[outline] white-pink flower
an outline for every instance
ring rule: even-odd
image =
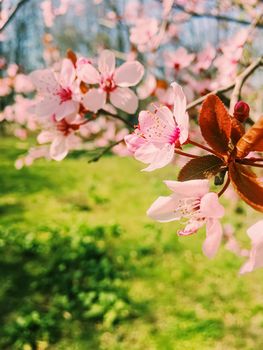
[[[89,63],[84,64],[78,74],[79,79],[86,83],[91,85],[96,84],[100,86],[97,88],[91,88],[85,95],[83,99],[83,103],[86,108],[96,113],[99,109],[103,108],[108,98],[112,105],[128,113],[133,113],[137,110],[138,104],[138,98],[134,91],[129,88],[138,84],[144,73],[144,67],[137,61],[130,61],[123,63],[120,67],[116,68],[115,56],[113,52],[105,49],[100,55],[98,61],[98,71],[93,65]]]
[[[251,272],[256,269],[262,267],[263,267],[263,220],[260,220],[249,228],[247,231],[247,233],[252,243],[252,248],[249,255],[248,261],[244,264],[240,270],[240,274]]]
[[[37,139],[40,144],[51,143],[50,148],[50,157],[55,160],[60,161],[66,157],[69,151],[78,147],[81,140],[75,133],[82,125],[85,125],[85,121],[79,116],[74,117],[67,117],[57,122],[54,118],[53,123],[51,119],[51,121],[48,130],[44,130],[38,135]]]
[[[172,83],[173,92],[174,96],[173,100],[174,104],[174,108],[173,113],[167,106],[156,106],[156,108],[153,112],[149,111],[142,111],[139,115],[139,123],[138,127],[133,134],[125,137],[125,141],[129,149],[134,151],[134,156],[137,160],[150,165],[143,171],[151,171],[163,167],[172,161],[174,154],[174,148],[179,146],[187,141],[188,135],[189,118],[186,109],[186,98],[181,87],[176,83]]]
[[[180,47],[175,51],[174,52],[168,51],[164,53],[164,56],[165,64],[168,68],[173,69],[177,72],[189,66],[192,61],[194,60],[195,56],[194,54],[189,54],[185,48],[184,47]]]
[[[203,247],[203,252],[207,257],[212,258],[216,253],[220,245],[223,233],[219,220],[224,214],[224,207],[219,203],[217,194],[213,192],[209,192],[209,180],[190,180],[182,182],[174,181],[163,181],[172,192],[172,195],[160,197],[154,202],[147,212],[148,216],[160,222],[168,222],[182,219],[186,219],[187,223],[184,229],[178,232],[178,234],[183,236],[192,234],[205,224],[206,226],[206,238]]]
[[[76,78],[76,72],[73,63],[68,59],[64,59],[59,74],[55,74],[52,70],[48,69],[39,70],[35,71],[30,74],[31,79],[42,98],[42,101],[36,105],[36,114],[41,117],[49,117],[54,115],[57,121],[62,120],[63,118],[77,114],[79,109],[78,94],[78,86],[75,80]]]

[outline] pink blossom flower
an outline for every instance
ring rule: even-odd
[[[34,91],[34,87],[29,77],[23,74],[17,74],[14,80],[14,88],[17,93],[29,93]]]
[[[166,106],[170,109],[172,109],[174,102],[174,93],[173,88],[170,87],[167,89],[160,88],[156,89],[155,95],[156,95],[158,99],[161,104]]]
[[[211,65],[212,62],[216,55],[216,51],[214,47],[212,45],[208,44],[205,48],[205,49],[198,53],[197,56],[197,62],[194,68],[196,73],[198,73],[203,70],[207,70]]]
[[[251,249],[249,257],[246,263],[242,266],[240,270],[240,274],[251,272],[256,269],[262,267],[263,267],[263,220],[260,220],[249,228],[247,231],[247,233],[252,243],[252,249]]]
[[[155,18],[141,18],[136,21],[135,26],[130,29],[130,41],[137,46],[139,51],[143,52],[150,51],[155,48],[156,42],[156,38],[159,31],[159,21]]]
[[[77,115],[79,108],[77,84],[75,81],[76,77],[75,69],[72,62],[68,59],[64,59],[61,68],[60,72],[57,76],[51,69],[38,70],[31,73],[30,76],[39,93],[42,97],[42,101],[36,105],[36,114],[41,117],[51,117],[53,114],[58,121],[68,116]]]
[[[218,219],[224,215],[224,207],[219,203],[217,194],[213,192],[209,192],[209,180],[190,180],[185,182],[171,181],[163,181],[173,193],[172,195],[165,197],[159,197],[147,211],[148,216],[160,222],[170,222],[176,220],[184,219],[188,220],[186,227],[178,232],[178,235],[186,236],[194,233],[205,224],[206,226],[206,238],[203,247],[203,252],[207,257],[212,258],[216,253],[220,245],[223,233],[221,225]]]
[[[137,61],[130,61],[126,62],[119,67],[115,69],[115,57],[114,53],[108,50],[103,50],[99,57],[98,64],[98,71],[93,65],[88,63],[82,66],[82,68],[78,75],[79,78],[86,83],[91,85],[98,84],[100,88],[92,88],[84,95],[83,102],[84,106],[89,110],[96,112],[104,106],[108,97],[112,105],[128,113],[134,113],[138,106],[138,98],[134,92],[129,87],[136,86],[141,79],[144,73],[144,67]]]
[[[189,66],[190,64],[194,59],[195,55],[193,54],[189,54],[185,48],[181,47],[176,50],[177,51],[171,52],[165,52],[164,55],[165,64],[168,68],[173,69],[177,72]]]
[[[58,122],[54,119],[50,126],[48,130],[44,130],[39,134],[37,139],[40,144],[49,143],[51,142],[50,149],[50,157],[55,160],[60,161],[65,158],[69,151],[76,148],[80,143],[80,138],[74,134],[83,125],[83,120],[78,116],[74,117],[67,117],[59,121]]]
[[[134,156],[137,160],[150,165],[143,171],[151,171],[163,167],[172,161],[174,154],[174,146],[178,147],[186,141],[188,137],[188,130],[189,118],[186,112],[186,99],[182,89],[177,83],[173,83],[172,85],[174,96],[174,108],[173,113],[167,106],[156,106],[155,112],[143,111],[139,113],[139,125],[133,134],[133,136],[126,136],[125,141],[129,149],[134,152]]]
[[[142,84],[141,83],[139,87],[138,85],[137,91],[138,97],[142,100],[147,98],[155,91],[157,84],[157,83],[156,79],[154,75],[150,73],[148,73],[145,78]]]

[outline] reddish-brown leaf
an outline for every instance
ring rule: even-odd
[[[220,154],[224,155],[228,153],[228,147],[230,139],[231,131],[231,118],[229,114],[221,100],[215,95],[209,95],[204,102],[201,109],[199,120],[201,131],[204,138],[207,142],[214,150]]]
[[[241,198],[249,205],[255,209],[259,211],[263,212],[263,182],[247,167],[243,165],[236,163],[231,163],[229,166],[229,174],[231,182],[234,188]]]
[[[178,176],[178,180],[181,181],[185,181],[195,179],[202,179],[209,178],[217,174],[221,169],[223,165],[223,161],[219,158],[213,155],[207,155],[194,159],[190,160],[181,170]]]
[[[238,144],[237,143],[240,139],[245,133],[245,129],[243,125],[240,121],[235,118],[231,118],[231,140],[233,144],[234,145]]]
[[[246,156],[250,151],[256,151],[263,152],[263,115],[244,135],[238,142],[236,146],[237,151],[236,154],[238,158],[242,158]]]

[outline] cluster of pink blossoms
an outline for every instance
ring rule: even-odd
[[[217,252],[224,235],[222,226],[219,219],[223,217],[225,211],[223,206],[219,202],[219,197],[217,193],[209,191],[209,180],[195,179],[197,180],[179,181],[163,181],[172,192],[170,196],[161,196],[150,207],[147,212],[148,216],[160,222],[168,222],[182,220],[187,221],[186,225],[183,229],[178,231],[178,236],[186,236],[196,233],[202,226],[206,225],[206,238],[203,244],[203,251],[206,256],[210,258],[214,257]],[[176,83],[171,83],[172,88],[173,104],[170,109],[166,106],[159,104],[154,104],[146,111],[139,112],[139,124],[133,133],[125,137],[125,139],[128,149],[137,160],[150,165],[143,171],[152,171],[156,169],[161,168],[173,161],[175,153],[175,149],[180,149],[183,144],[188,142],[188,137],[189,117],[186,111],[186,98],[181,87]],[[240,270],[241,274],[252,271],[256,268],[263,266],[263,260],[262,256],[263,248],[263,221],[260,221],[248,230],[248,234],[252,241],[252,250],[250,251],[248,260]],[[229,250],[240,256],[244,255],[233,235],[228,236],[224,236],[228,240]]]
[[[144,73],[144,67],[137,61],[129,61],[116,68],[115,56],[114,53],[108,50],[103,50],[99,56],[97,69],[90,60],[83,57],[78,57],[75,62],[69,59],[64,59],[58,72],[48,69],[39,70],[31,73],[31,79],[38,91],[40,100],[36,105],[35,112],[38,117],[43,129],[38,138],[38,142],[42,144],[47,143],[51,143],[50,150],[50,158],[57,160],[61,160],[67,155],[69,150],[76,148],[80,140],[76,133],[81,131],[85,134],[87,123],[91,121],[94,113],[109,111],[114,114],[117,114],[116,108],[124,111],[128,113],[134,113],[138,107],[138,98],[136,94],[130,87],[135,86],[141,80]],[[85,117],[89,114],[89,118]]]

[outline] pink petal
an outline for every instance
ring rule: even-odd
[[[206,227],[206,238],[203,244],[203,253],[209,258],[213,258],[217,252],[220,246],[223,234],[223,231],[221,225],[219,221],[215,219],[208,219]]]
[[[57,107],[59,106],[60,100],[58,96],[50,95],[49,95],[41,101],[36,104],[35,109],[35,113],[40,117],[51,117],[54,113]]]
[[[59,85],[56,79],[55,78],[54,73],[49,69],[45,69],[41,70],[37,70],[33,72],[29,76],[32,82],[36,87],[38,92],[42,94],[52,94],[58,90],[59,89]]]
[[[158,148],[151,143],[145,142],[142,146],[137,149],[134,154],[135,159],[147,164],[152,162],[155,156],[156,152],[158,152]]]
[[[257,243],[258,244],[262,242],[263,244],[263,220],[261,220],[259,221],[253,225],[249,227],[249,228],[247,231],[248,236],[249,236],[253,243]]]
[[[190,181],[185,181],[181,182],[177,181],[164,181],[164,182],[169,189],[174,192],[178,194],[180,194],[184,197],[200,197],[208,193],[209,189],[209,180],[188,180]]]
[[[117,87],[114,91],[110,93],[110,102],[116,107],[126,112],[131,114],[135,113],[138,107],[138,99],[136,95],[131,89],[127,88],[125,88]]]
[[[146,140],[139,136],[135,133],[131,133],[133,134],[126,135],[124,138],[124,140],[127,146],[128,151],[132,153],[133,155],[137,150],[137,149],[141,147],[146,141]]]
[[[174,111],[173,111],[175,119],[180,129],[180,144],[182,144],[186,141],[188,137],[189,121],[189,117],[187,112],[186,111],[186,98],[181,86],[175,82],[171,84],[171,85],[173,89],[174,97]]]
[[[37,136],[37,140],[39,144],[47,143],[52,141],[54,137],[54,132],[48,131],[43,131]]]
[[[50,154],[51,158],[55,160],[60,161],[65,158],[68,152],[66,139],[67,138],[62,135],[57,135],[59,136],[55,137],[50,147]]]
[[[155,76],[152,74],[148,74],[141,85],[137,88],[137,92],[139,99],[143,100],[150,96],[154,91],[156,88],[157,83],[156,80]]]
[[[180,214],[177,213],[176,209],[178,205],[178,201],[174,199],[174,198],[170,196],[164,197],[162,196],[157,199],[151,206],[147,211],[147,215],[153,219],[158,221],[161,222],[168,222],[181,219],[180,218]]]
[[[99,71],[104,75],[102,76],[109,76],[113,74],[115,69],[115,56],[113,52],[109,50],[103,50],[100,55],[99,58],[98,63],[98,67]]]
[[[126,87],[133,86],[137,85],[142,78],[142,77],[144,73],[144,68],[140,62],[136,61],[129,61],[131,62],[126,62],[116,69],[115,73],[113,78],[116,84],[117,85],[121,87]]]
[[[180,118],[181,118],[185,115],[186,109],[186,98],[181,86],[175,82],[174,81],[171,85],[173,90],[174,96],[174,115],[178,124],[180,124]]]
[[[187,224],[183,230],[179,230],[178,233],[179,236],[186,236],[191,235],[197,232],[200,227],[204,224],[204,221],[200,220],[201,221],[193,220]]]
[[[106,102],[106,93],[103,91],[93,88],[95,89],[90,89],[84,96],[83,100],[83,104],[85,108],[95,113],[97,113],[98,110],[102,109],[104,105]]]
[[[174,146],[170,144],[165,144],[161,149],[157,149],[152,160],[150,164],[147,168],[143,169],[143,171],[145,171],[149,172],[163,167],[170,163],[173,159],[174,155]]]
[[[168,126],[171,131],[173,131],[176,126],[175,124],[173,115],[171,111],[168,107],[164,106],[160,106],[162,107],[158,107],[155,114],[161,120]]]
[[[212,192],[205,194],[202,198],[200,204],[200,208],[202,215],[204,215],[206,217],[215,218],[219,218],[223,216],[225,211],[223,206],[219,203],[218,196],[216,193]]]
[[[62,103],[60,103],[54,111],[55,117],[57,121],[59,121],[68,116],[78,113],[79,107],[79,103],[72,100],[69,100]]]
[[[59,77],[59,82],[60,82],[62,86],[66,88],[71,86],[76,77],[76,74],[74,66],[70,59],[63,59],[62,64],[61,71]]]
[[[250,258],[241,268],[239,272],[239,274],[243,274],[251,272],[254,270],[254,259],[255,258],[251,257]]]
[[[86,63],[81,65],[80,65],[77,72],[78,72],[78,75],[79,79],[88,84],[98,84],[100,81],[100,75],[96,68],[94,68],[90,63]]]
[[[252,249],[251,249],[248,261],[244,264],[240,271],[240,274],[250,272],[257,268],[263,267],[263,232],[262,228],[263,224],[263,220],[260,220],[255,224],[250,227],[247,231],[248,234],[252,241]]]

